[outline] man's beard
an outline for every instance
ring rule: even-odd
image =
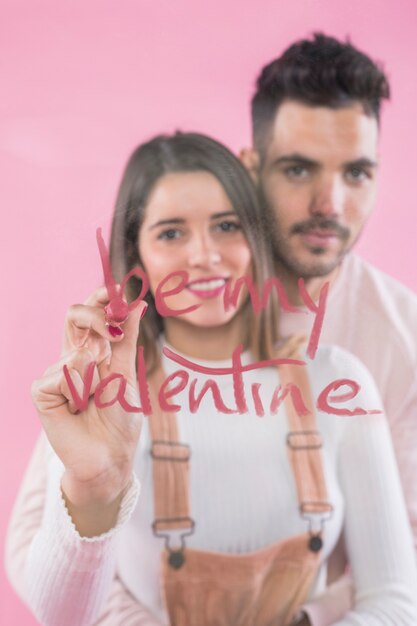
[[[288,273],[298,278],[308,279],[318,277],[324,277],[330,274],[341,262],[348,250],[343,250],[332,259],[325,262],[324,260],[315,262],[312,260],[309,262],[303,262],[293,253],[289,249],[285,249],[285,244],[281,245],[275,241],[274,250],[274,255],[275,261],[286,269]],[[318,258],[326,251],[322,248],[313,248],[310,253]]]
[[[324,277],[330,274],[342,261],[344,257],[353,245],[345,246],[350,237],[350,230],[346,227],[339,224],[336,220],[329,218],[317,217],[297,223],[292,226],[288,236],[283,237],[279,231],[279,225],[275,223],[273,242],[275,260],[291,274],[296,277],[306,279],[318,277]],[[309,248],[309,252],[312,257],[316,257],[317,260],[302,261],[297,254],[292,251],[290,242],[293,235],[307,233],[314,230],[319,232],[320,230],[333,233],[337,236],[340,242],[340,250],[335,250],[330,259],[320,258],[329,252],[327,248],[318,246]]]

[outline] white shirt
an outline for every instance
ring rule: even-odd
[[[417,574],[412,549],[412,542],[386,421],[383,417],[375,415],[342,418],[318,412],[318,425],[324,441],[323,454],[329,497],[335,509],[332,519],[326,524],[325,544],[321,556],[323,562],[334,546],[343,525],[357,594],[354,609],[338,622],[338,626],[376,626],[385,623],[408,626],[417,620],[414,602],[417,595]],[[275,416],[256,417],[248,399],[249,413],[245,415],[223,415],[215,412],[210,396],[206,396],[197,414],[189,414],[186,389],[175,398],[183,407],[177,419],[182,440],[191,446],[191,509],[197,530],[186,542],[191,547],[235,553],[254,550],[306,530],[306,522],[299,517],[294,483],[285,449],[286,418],[283,406]],[[154,537],[150,526],[153,520],[152,468],[149,452],[149,433],[145,423],[136,457],[135,469],[141,484],[141,493],[135,509],[135,482],[124,500],[117,528],[97,538],[81,539],[68,516],[58,489],[64,466],[51,451],[49,458],[47,499],[42,524],[32,543],[26,563],[28,589],[26,599],[43,624],[56,626],[58,614],[60,626],[85,626],[103,610],[116,568],[125,587],[164,624],[168,622],[162,605],[159,582],[159,560],[163,541]],[[345,406],[378,409],[381,405],[378,392],[366,369],[352,356],[337,348],[321,348],[308,368],[314,398],[335,378],[351,378],[361,383],[361,392]],[[252,382],[260,382],[265,405],[278,383],[276,370],[271,368],[245,373],[245,389]],[[223,379],[218,383],[226,404],[233,405],[230,381]],[[324,562],[311,595],[324,589],[325,567]],[[179,368],[164,357],[166,375]],[[203,376],[191,373],[199,378],[198,388]]]

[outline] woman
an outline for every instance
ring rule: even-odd
[[[226,148],[205,136],[178,133],[171,137],[158,137],[137,149],[130,159],[121,184],[112,227],[111,256],[114,277],[120,282],[138,264],[149,278],[148,310],[140,302],[123,322],[112,318],[107,289],[99,289],[82,305],[71,307],[67,315],[64,356],[34,384],[33,395],[49,444],[35,458],[47,457],[47,487],[40,506],[32,506],[30,540],[18,541],[23,509],[29,510],[27,482],[22,488],[9,532],[8,572],[42,624],[143,624],[263,626],[310,623],[297,612],[307,600],[321,593],[325,603],[326,563],[343,529],[355,588],[354,609],[335,623],[339,626],[394,623],[398,626],[414,623],[417,580],[409,529],[385,419],[369,414],[343,419],[321,411],[316,416],[313,401],[333,379],[356,379],[363,389],[345,407],[379,409],[379,397],[370,376],[355,358],[336,348],[321,348],[308,364],[257,368],[253,364],[275,356],[277,313],[273,299],[255,316],[246,291],[241,290],[233,306],[225,307],[223,296],[245,274],[260,288],[270,272],[265,233],[254,190],[243,167]],[[70,381],[82,397],[88,365],[95,360],[90,393],[89,407],[78,413]],[[278,383],[295,385],[300,393],[299,402],[288,394],[282,406]],[[126,288],[129,302],[135,300],[144,284],[133,275]],[[146,366],[150,397],[135,382]],[[111,403],[120,390],[120,375],[125,376],[124,405]],[[149,400],[153,414],[146,419],[129,407],[143,407]],[[277,356],[299,357],[289,344]],[[114,374],[113,383],[101,388],[99,383]],[[25,570],[24,581],[19,585],[16,569]]]

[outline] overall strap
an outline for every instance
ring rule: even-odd
[[[176,414],[172,412],[166,412],[161,409],[158,398],[159,390],[166,377],[161,366],[152,376],[150,382],[150,397],[153,409],[153,413],[148,417],[152,443],[151,448],[151,453],[153,464],[153,479],[155,519],[153,525],[154,532],[158,535],[168,530],[184,529],[192,532],[194,523],[190,516],[189,499],[189,463],[190,449],[188,445],[181,443],[179,439]]]
[[[288,418],[289,430],[287,437],[288,454],[296,485],[297,493],[301,515],[306,517],[310,514],[331,514],[333,508],[328,499],[321,452],[322,442],[321,435],[317,428],[315,408],[306,366],[284,364],[278,367],[282,389],[288,386],[287,394],[284,401]],[[305,406],[305,412],[294,406],[292,394],[300,394]],[[299,354],[292,354],[291,358],[301,358]]]

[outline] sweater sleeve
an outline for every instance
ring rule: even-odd
[[[352,610],[342,619],[336,622],[336,626],[378,626],[390,623],[400,626],[409,626],[417,621],[416,601],[417,597],[417,574],[411,532],[387,423],[383,416],[368,415],[353,418],[347,429],[341,445],[339,469],[341,486],[345,497],[345,535],[347,551],[352,573],[354,594]],[[369,382],[366,387],[370,390],[373,383]]]
[[[391,423],[391,429],[393,442],[402,482],[404,489],[409,516],[411,523],[414,540],[414,545],[417,556],[417,456],[416,452],[417,440],[417,376],[415,376],[413,383],[404,399],[405,400],[395,416],[392,416]]]
[[[123,624],[123,626],[162,626],[162,623],[153,616],[144,606],[140,604],[128,590],[120,578],[117,573],[112,582],[111,591],[104,610],[97,621],[94,624],[94,626],[115,626]]]
[[[344,529],[345,544],[352,577],[353,600],[351,610],[333,622],[334,626],[381,626],[387,624],[406,626],[417,623],[417,571],[411,531],[387,421],[383,414],[375,415],[370,414],[351,417],[329,416],[329,419],[346,419],[338,451],[338,475],[345,502]],[[356,359],[355,370],[350,377],[360,382],[361,389],[357,397],[351,401],[349,409],[357,406],[374,408],[382,406],[378,391],[372,378],[364,366]]]
[[[372,415],[344,416],[330,415],[325,419],[345,421],[340,424],[342,435],[338,445],[337,460],[338,479],[345,503],[343,532],[347,557],[350,564],[350,573],[302,606],[313,626],[380,626],[384,625],[407,626],[417,623],[417,571],[410,526],[387,421],[384,414]],[[374,409],[383,406],[372,376],[360,361],[344,350],[332,348],[333,353],[332,368],[343,373],[342,379],[347,377],[360,383],[360,390],[357,397],[343,404],[350,409],[361,407]]]
[[[139,490],[137,478],[133,475],[130,485],[122,501],[116,525],[113,529],[97,537],[80,537],[67,511],[60,486],[64,469],[42,433],[37,443],[17,498],[8,529],[6,549],[6,569],[12,584],[20,596],[29,606],[39,621],[45,626],[87,626],[99,617],[105,608],[115,577],[115,548],[118,529],[127,522],[136,504]]]

